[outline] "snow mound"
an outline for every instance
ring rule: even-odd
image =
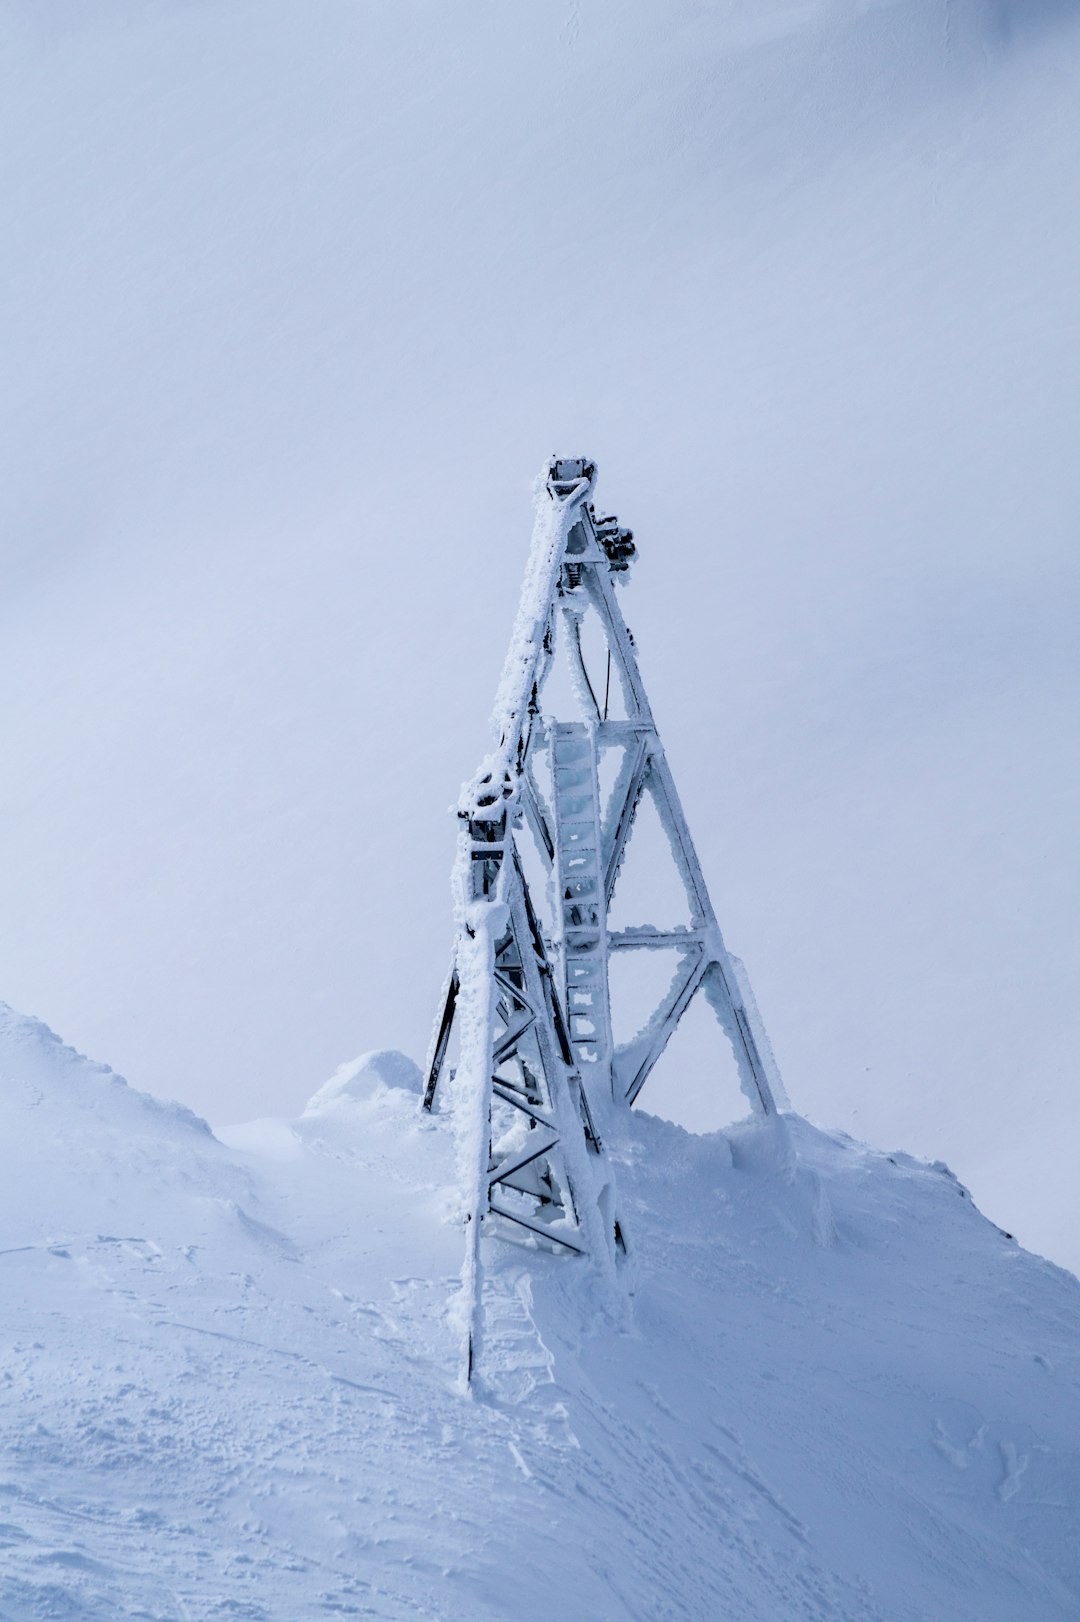
[[[392,1089],[402,1090],[418,1099],[422,1088],[422,1076],[414,1061],[396,1050],[382,1049],[366,1053],[339,1068],[331,1078],[309,1100],[304,1115],[323,1114],[344,1106],[380,1098]]]

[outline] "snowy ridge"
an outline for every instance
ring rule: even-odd
[[[591,1618],[1001,1622],[1074,1618],[1080,1601],[1075,1505],[1080,1495],[1080,1284],[1001,1235],[944,1169],[872,1152],[790,1116],[699,1138],[640,1114],[612,1150],[636,1241],[632,1322],[621,1331],[596,1319],[587,1269],[507,1242],[486,1248],[483,1285],[488,1334],[473,1399],[457,1395],[458,1341],[447,1322],[461,1259],[460,1201],[451,1133],[417,1109],[417,1070],[399,1055],[378,1052],[341,1069],[297,1120],[257,1122],[214,1139],[185,1113],[148,1102],[32,1025],[6,1014],[0,1028],[0,1122],[9,1172],[0,1191],[3,1304],[0,1607],[3,1620],[354,1616],[500,1619]]]
[[[21,1088],[34,1095],[39,1087],[66,1088],[72,1109],[98,1109],[107,1098],[116,1110],[123,1111],[129,1128],[137,1131],[139,1122],[153,1123],[153,1130],[166,1131],[165,1118],[181,1132],[188,1130],[212,1139],[209,1125],[184,1105],[176,1102],[164,1103],[150,1094],[131,1089],[126,1081],[107,1065],[91,1061],[66,1044],[43,1021],[22,1015],[0,1000],[0,1080],[6,1088]],[[96,1087],[89,1082],[93,1076],[106,1085]]]

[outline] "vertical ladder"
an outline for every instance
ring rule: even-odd
[[[563,991],[571,1044],[578,1065],[589,1066],[597,1081],[586,1088],[590,1098],[606,1097],[610,1080],[612,1044],[608,992],[606,893],[602,857],[597,751],[594,737],[583,722],[557,722],[550,728],[552,773],[556,832],[555,844],[556,924]]]

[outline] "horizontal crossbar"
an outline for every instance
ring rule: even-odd
[[[563,1247],[578,1255],[584,1254],[583,1246],[573,1242],[556,1233],[542,1223],[531,1221],[524,1217],[508,1210],[491,1200],[489,1206],[492,1213],[518,1225],[538,1236]]]

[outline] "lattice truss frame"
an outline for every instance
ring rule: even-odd
[[[729,1041],[750,1108],[767,1116],[785,1104],[782,1086],[742,965],[726,949],[638,668],[635,646],[615,594],[636,552],[631,532],[592,507],[596,465],[584,459],[557,459],[546,470],[519,611],[496,702],[497,748],[462,791],[454,893],[457,930],[453,958],[429,1054],[423,1108],[435,1107],[455,1021],[462,1027],[455,1105],[475,1118],[475,1184],[470,1212],[474,1247],[489,1215],[565,1250],[614,1256],[625,1244],[598,1128],[613,1108],[632,1106],[695,995],[704,994]],[[608,914],[638,814],[647,796],[652,799],[684,890],[689,923],[672,928],[608,928]],[[612,952],[674,951],[677,965],[670,984],[632,1039],[615,1046],[611,1026],[609,959]],[[572,720],[545,712],[543,694],[560,646],[566,657],[576,712]],[[546,877],[550,926],[545,936],[516,841],[531,835]],[[607,646],[603,698],[586,667],[580,628],[591,609]],[[601,792],[601,756],[617,746],[623,755],[610,792]],[[622,715],[609,717],[613,681]]]

